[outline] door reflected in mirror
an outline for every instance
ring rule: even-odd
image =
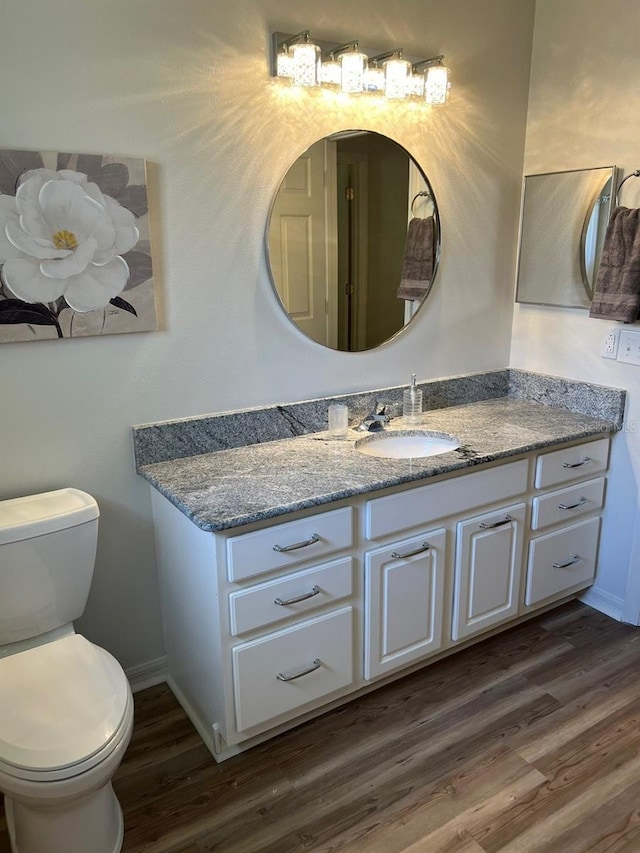
[[[520,229],[516,298],[516,302],[588,309],[592,298],[603,244],[616,184],[616,167],[605,167],[525,176]]]
[[[411,320],[431,289],[439,258],[440,222],[433,190],[421,169],[400,145],[377,133],[354,130],[334,134],[315,143],[293,163],[281,183],[273,203],[267,230],[268,255],[273,286],[286,313],[303,333],[318,343],[343,351],[360,351],[374,348],[397,334]],[[408,271],[416,278],[416,288],[399,288]],[[408,233],[410,220],[416,219]]]

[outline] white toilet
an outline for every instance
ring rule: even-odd
[[[129,743],[133,726],[133,697],[123,669],[111,655],[74,632],[73,621],[83,614],[92,580],[96,549],[99,509],[93,497],[81,491],[70,488],[0,502],[0,790],[4,796],[12,853],[119,853],[123,838],[123,817],[110,782]]]

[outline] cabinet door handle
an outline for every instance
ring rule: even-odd
[[[582,506],[588,502],[584,496],[580,498],[578,502],[573,504],[569,505],[563,503],[557,506],[560,510],[570,510]]]
[[[310,592],[302,594],[301,595],[284,600],[279,597],[274,599],[274,604],[282,606],[292,605],[311,598],[320,593],[320,587],[314,584]]]
[[[309,539],[301,542],[289,545],[283,546],[277,545],[277,544],[273,546],[273,550],[277,552],[287,552],[292,551],[309,546],[319,541],[320,538],[319,535],[314,533]]]
[[[403,554],[395,551],[391,553],[392,558],[399,559],[409,558],[410,557],[430,550],[430,546],[428,542],[424,542],[421,546],[414,550],[404,553]]]
[[[482,529],[492,529],[507,524],[512,521],[512,517],[507,513],[503,519],[491,524],[480,523],[479,526]]]
[[[563,563],[553,562],[553,568],[564,568],[572,565],[580,561],[581,557],[577,554],[573,554],[571,559],[568,561]]]
[[[278,673],[276,677],[278,681],[289,682],[308,674],[318,669],[322,664],[319,658],[315,658],[310,666],[288,676],[287,676],[282,673]]]
[[[588,457],[584,457],[582,461],[574,463],[565,462],[563,465],[564,468],[568,468],[570,469],[580,467],[590,463],[594,460]]]

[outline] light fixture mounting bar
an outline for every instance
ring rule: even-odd
[[[425,60],[422,60],[412,64],[412,69],[414,72],[421,67],[426,67],[437,64],[441,63],[444,59],[444,54],[440,54]]]
[[[277,56],[282,47],[309,33],[309,30],[304,30],[297,34],[293,34],[277,31],[272,33],[271,43],[272,41],[270,72],[272,77],[277,77]],[[338,52],[341,48],[345,48],[345,42],[321,40],[313,37],[311,41],[319,47],[323,56]],[[370,58],[370,62],[382,56],[389,58],[396,55],[401,48],[383,51],[375,47],[371,48],[359,45],[359,49]],[[433,60],[421,60],[418,56],[403,56],[411,63],[421,64]],[[353,40],[346,43],[347,47],[358,41]]]
[[[403,48],[399,48],[392,50],[369,57],[369,62],[372,64],[376,64],[382,62],[391,58],[399,58],[403,56]]]
[[[357,50],[359,46],[358,40],[352,40],[332,49],[326,53],[323,52],[323,56],[327,57],[332,56],[336,56],[342,53],[351,49]]]

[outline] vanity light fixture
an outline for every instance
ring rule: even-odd
[[[369,60],[365,73],[365,91],[371,93],[384,93],[385,83],[385,72],[383,67],[379,65],[376,59]]]
[[[385,73],[385,86],[384,93],[386,98],[391,99],[404,99],[407,95],[407,85],[410,72],[412,68],[411,63],[402,56],[402,48],[392,52],[390,56],[383,62]]]
[[[383,94],[389,100],[415,99],[430,105],[447,103],[450,87],[449,70],[443,63],[444,56],[440,55],[424,60],[412,60],[404,57],[402,48],[397,48],[368,58],[366,54],[374,52],[361,50],[357,39],[341,44],[334,42],[312,40],[309,29],[294,35],[278,32],[272,33],[272,76],[289,80],[292,86],[332,88],[346,94]]]
[[[342,69],[340,63],[337,61],[333,52],[327,54],[327,58],[322,60],[320,68],[320,79],[321,85],[332,88],[337,89],[341,88],[341,79]]]
[[[339,53],[339,60],[341,68],[341,91],[346,94],[357,94],[365,91],[365,72],[368,58],[366,54],[362,53],[359,49],[357,40],[337,48],[336,53]]]
[[[283,43],[277,53],[275,63],[276,69],[275,76],[282,78],[291,78],[293,70],[292,65],[292,58],[287,45]]]
[[[320,85],[320,48],[311,41],[310,30],[304,30],[299,33],[281,41],[278,46],[276,60],[276,76],[290,78],[294,86],[313,87]]]
[[[416,73],[412,68],[412,72],[407,77],[406,91],[407,97],[409,97],[417,100],[421,100],[424,98],[425,88],[425,75],[422,73]]]
[[[437,56],[418,64],[427,66],[425,75],[424,94],[425,102],[430,105],[442,105],[447,103],[451,84],[449,70],[443,63],[444,55]],[[416,67],[414,64],[414,71]]]

